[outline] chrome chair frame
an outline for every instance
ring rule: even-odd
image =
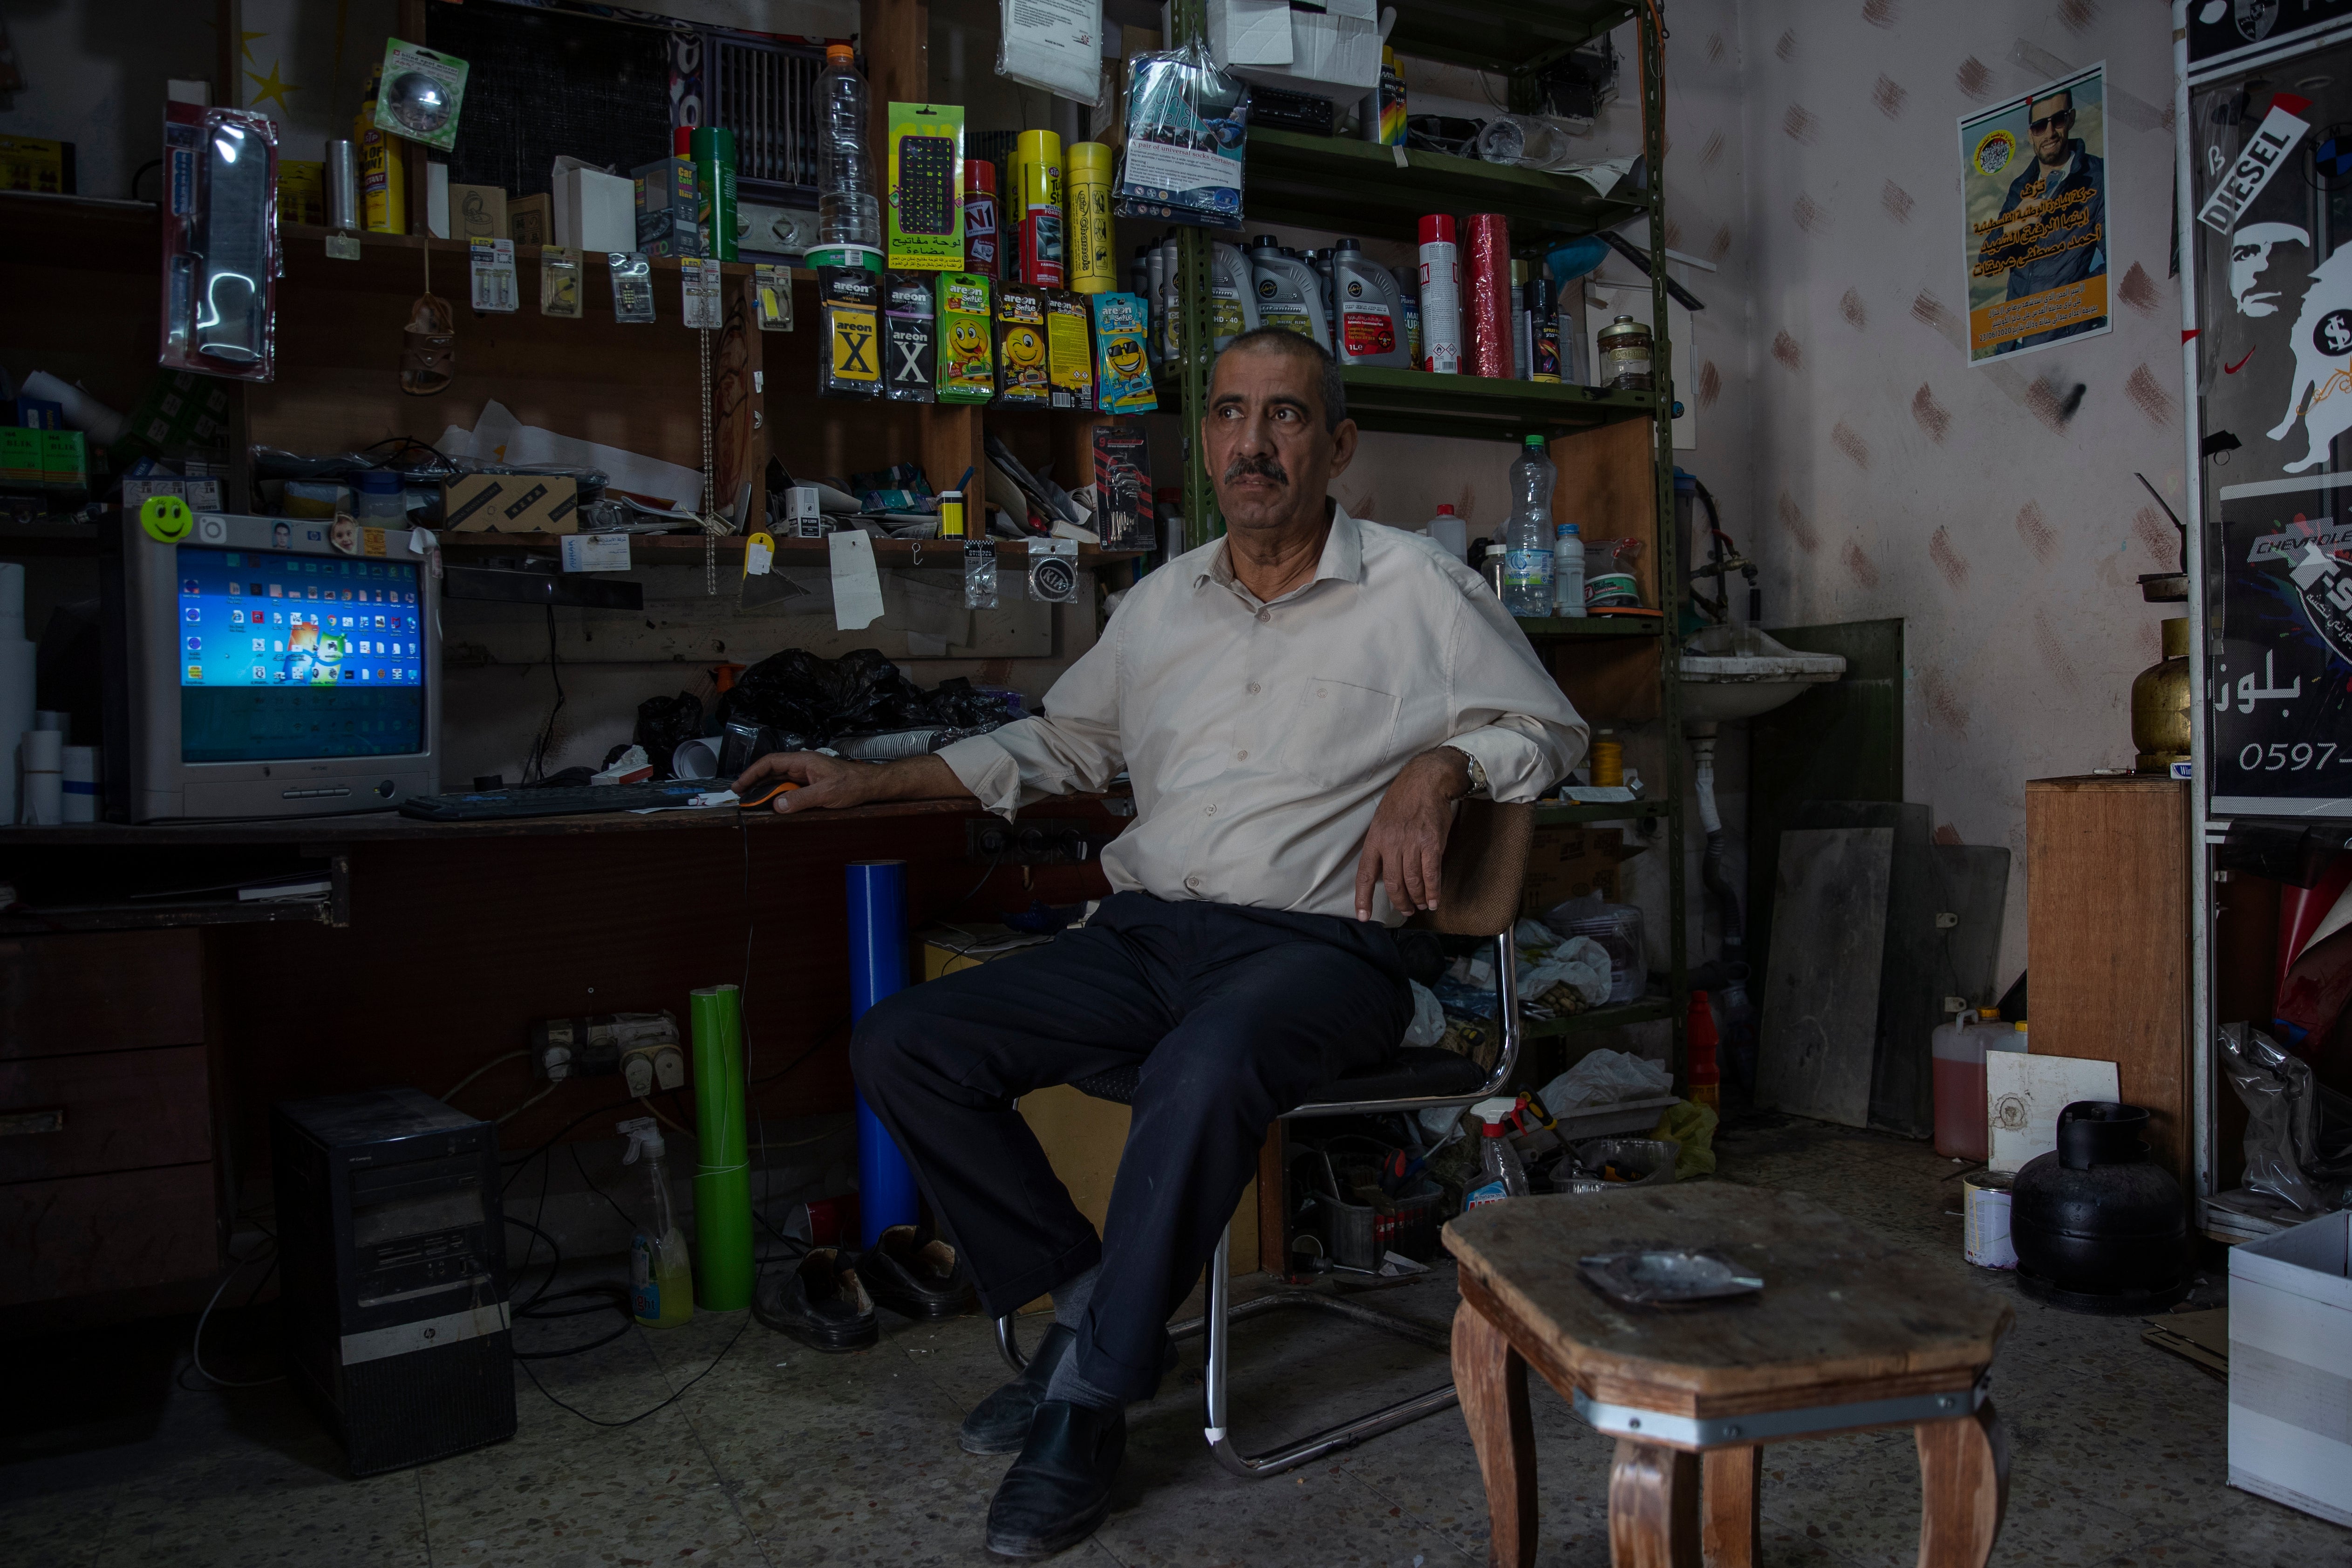
[[[1349,1300],[1316,1291],[1281,1289],[1236,1306],[1230,1303],[1230,1225],[1209,1260],[1204,1313],[1170,1325],[1171,1337],[1180,1341],[1198,1336],[1205,1339],[1204,1438],[1222,1467],[1239,1478],[1260,1479],[1284,1472],[1457,1405],[1458,1395],[1451,1378],[1442,1386],[1256,1455],[1245,1453],[1233,1436],[1228,1393],[1231,1324],[1286,1308],[1309,1309],[1387,1332],[1443,1354],[1450,1352],[1450,1331],[1391,1314]],[[1511,928],[1491,938],[1503,1047],[1485,1083],[1473,1093],[1385,1100],[1314,1101],[1300,1105],[1277,1119],[1282,1121],[1466,1106],[1501,1092],[1517,1067],[1522,1037],[1516,987],[1516,953]],[[1028,1361],[1019,1346],[1015,1320],[1010,1313],[994,1321],[999,1352],[1017,1374]]]

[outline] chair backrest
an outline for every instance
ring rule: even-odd
[[[1467,798],[1461,802],[1444,854],[1439,906],[1436,911],[1414,916],[1409,924],[1449,935],[1491,937],[1509,931],[1517,919],[1535,822],[1535,807],[1530,804],[1511,805]]]

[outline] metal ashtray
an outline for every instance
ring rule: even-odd
[[[1579,1269],[1588,1283],[1612,1300],[1629,1306],[1673,1306],[1759,1294],[1765,1282],[1712,1250],[1646,1249],[1583,1257]]]

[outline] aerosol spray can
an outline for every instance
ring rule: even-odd
[[[1454,218],[1447,215],[1425,215],[1419,220],[1420,308],[1423,345],[1422,369],[1440,374],[1460,374],[1462,348],[1459,270]]]

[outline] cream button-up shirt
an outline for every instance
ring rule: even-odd
[[[1020,806],[1057,794],[1104,789],[1124,766],[1132,779],[1137,816],[1100,856],[1110,886],[1155,895],[1354,918],[1358,855],[1382,794],[1410,758],[1444,744],[1475,758],[1496,801],[1529,802],[1582,759],[1589,731],[1485,581],[1423,536],[1354,520],[1335,505],[1328,540],[1312,580],[1270,603],[1262,603],[1235,578],[1222,539],[1144,576],[1119,604],[1099,639],[1049,689],[1041,713],[946,747],[938,754],[985,806],[1011,817]],[[1375,917],[1392,925],[1402,919],[1379,891]]]

